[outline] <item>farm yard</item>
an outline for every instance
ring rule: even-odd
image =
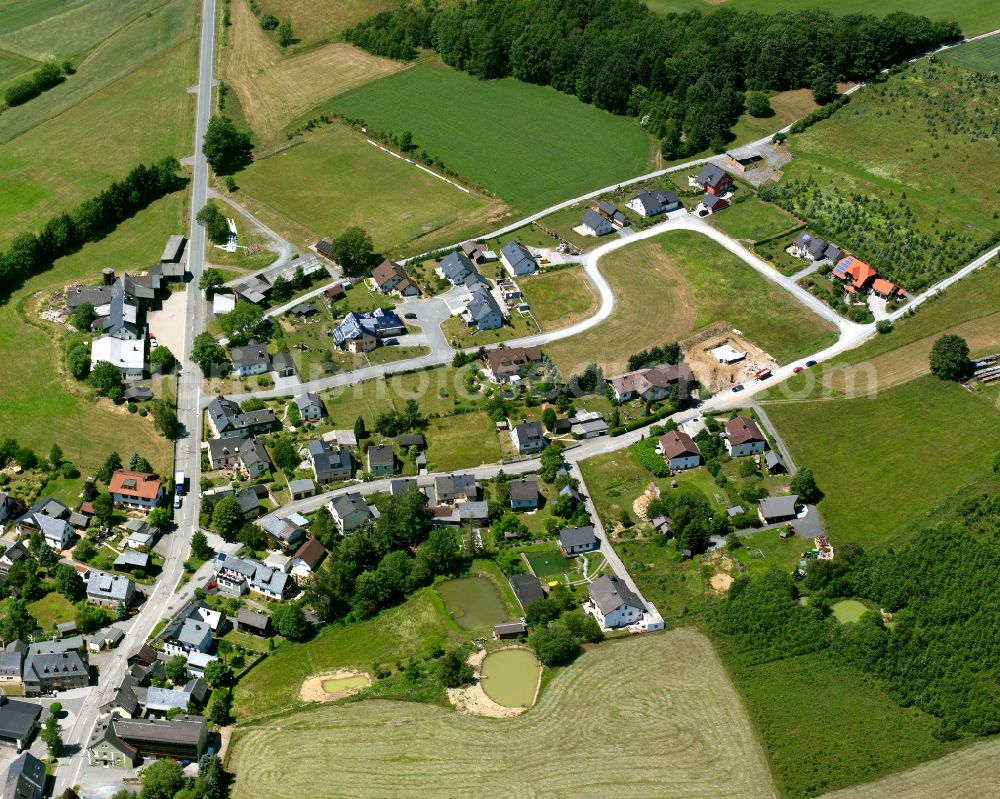
[[[321,790],[330,795],[422,797],[448,797],[484,791],[514,796],[543,786],[551,797],[606,797],[609,780],[626,787],[632,797],[662,797],[680,792],[693,797],[739,796],[743,799],[771,797],[771,786],[764,760],[739,701],[707,639],[691,630],[677,630],[648,638],[611,643],[586,652],[578,663],[563,670],[544,689],[537,706],[519,718],[503,721],[462,715],[433,706],[408,703],[366,702],[328,707],[237,731],[229,760],[237,775],[232,797],[241,799],[265,793],[278,799],[311,795]],[[595,751],[591,743],[612,727],[643,751],[670,752],[668,757],[631,759],[626,769]],[[635,674],[644,674],[643,691],[635,691]],[[632,708],[626,719],[620,715],[623,701]],[[559,729],[559,746],[552,746],[552,730]],[[381,764],[373,773],[371,762]]]
[[[782,363],[820,348],[834,340],[833,326],[809,312],[779,287],[774,286],[734,256],[697,232],[676,231],[617,250],[603,259],[600,267],[618,299],[610,318],[583,334],[550,345],[547,352],[565,376],[582,370],[588,362],[597,361],[609,375],[624,372],[628,357],[639,350],[684,338],[719,321],[741,330],[745,337]],[[659,319],[656,325],[637,324],[636,320]]]
[[[469,194],[371,146],[361,135],[335,122],[306,134],[300,144],[278,154],[258,160],[239,175],[240,202],[277,231],[303,244],[312,244],[318,237],[337,235],[351,225],[361,225],[372,235],[376,249],[393,253],[404,247],[428,249],[460,239],[487,224],[498,212],[498,204],[474,194]],[[376,192],[371,188],[393,186],[392,191]]]
[[[370,128],[390,131],[396,135],[409,130],[417,147],[470,181],[509,203],[514,211],[527,212],[643,172],[649,164],[652,141],[635,122],[599,110],[555,90],[508,79],[483,82],[435,61],[426,61],[400,73],[342,94],[322,107],[365,122]],[[461,109],[461,124],[456,130],[456,109]],[[504,114],[503,124],[498,124],[498,114]],[[503,113],[514,108],[518,113]]]

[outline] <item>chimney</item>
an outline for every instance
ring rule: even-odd
[[[102,271],[102,277],[104,285],[111,286],[115,281],[115,273],[113,269],[109,268],[104,268]]]

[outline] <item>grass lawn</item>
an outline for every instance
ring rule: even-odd
[[[76,608],[61,594],[54,590],[40,599],[28,604],[28,611],[37,621],[39,626],[44,630],[51,630],[56,624],[75,619]]]
[[[941,744],[932,737],[938,721],[914,708],[900,708],[889,696],[821,652],[749,667],[729,662],[730,671],[769,754],[778,794],[789,799],[800,799],[872,779],[944,754],[956,745]]]
[[[544,331],[552,330],[566,327],[591,316],[597,309],[599,301],[596,291],[580,269],[574,268],[568,268],[519,279],[518,284],[525,300],[529,305],[532,315]]]
[[[362,226],[372,235],[376,249],[387,251],[432,249],[481,228],[497,203],[448,184],[368,144],[362,136],[339,124],[329,124],[307,134],[302,143],[271,157],[262,158],[238,175],[241,205],[248,196],[247,206],[275,229],[306,245],[321,236],[335,236],[351,225]],[[391,186],[391,190],[376,189]]]
[[[299,43],[292,46],[296,49],[306,48],[316,43],[338,38],[344,30],[380,12],[394,8],[395,4],[390,0],[341,0],[333,5],[326,0],[259,0],[258,4],[264,14],[271,14],[281,20],[289,19]]]
[[[538,327],[530,316],[523,315],[515,310],[508,321],[502,328],[481,331],[475,327],[468,327],[462,319],[456,316],[449,317],[441,326],[452,347],[458,349],[474,348],[512,339],[532,335],[539,332]]]
[[[556,548],[537,551],[526,552],[525,555],[535,576],[544,582],[555,580],[562,580],[564,576],[574,571],[575,561],[566,557]]]
[[[751,243],[772,237],[796,227],[800,227],[802,223],[782,209],[772,204],[753,197],[748,198],[733,205],[723,213],[710,215],[709,220],[712,225],[733,238],[751,242]]]
[[[653,604],[664,619],[677,620],[702,611],[708,588],[699,560],[685,560],[672,543],[662,545],[656,542],[631,540],[615,542],[615,549],[642,593]]]
[[[1000,415],[992,397],[974,396],[959,386],[926,376],[881,393],[875,398],[769,403],[767,411],[798,464],[810,466],[826,496],[819,508],[836,541],[854,541],[864,545],[892,543],[904,538],[910,527],[941,502],[989,473],[996,448],[983,443],[1000,441]],[[928,457],[916,457],[911,442],[915,442]]]
[[[402,796],[435,799],[473,795],[529,796],[545,785],[545,795],[554,799],[608,795],[609,784],[617,796],[764,797],[772,794],[765,761],[740,702],[708,640],[690,629],[677,631],[607,643],[588,649],[577,662],[552,677],[532,711],[505,721],[475,717],[428,704],[379,701],[326,707],[237,731],[230,749],[229,766],[236,775],[232,799],[266,796],[282,799],[314,795],[368,797]],[[627,767],[594,751],[593,741],[605,737],[610,729],[627,738],[639,752],[671,752],[668,758],[634,758]],[[635,691],[634,674],[644,674],[643,691]]]
[[[431,420],[424,433],[428,444],[427,455],[429,471],[448,471],[497,462],[500,458],[500,449],[494,422],[483,412],[478,411]]]
[[[383,612],[375,618],[359,624],[326,627],[315,639],[303,644],[285,643],[251,671],[236,687],[234,693],[234,711],[239,719],[267,715],[286,710],[299,704],[299,689],[304,678],[320,671],[346,667],[370,670],[373,661],[392,662],[419,653],[425,653],[435,645],[455,643],[462,634],[446,615],[431,589],[423,589],[401,605]]]
[[[610,376],[626,371],[628,356],[642,349],[681,339],[721,320],[743,331],[746,337],[781,362],[818,350],[836,339],[833,327],[810,312],[780,288],[770,283],[745,263],[704,236],[694,232],[675,231],[616,250],[601,261],[600,268],[616,295],[616,306],[608,320],[583,334],[548,345],[547,353],[564,375],[582,371],[588,362],[599,362]],[[656,319],[658,324],[635,324],[640,319]]]
[[[1000,40],[996,37],[991,37],[962,45],[947,51],[939,56],[940,59],[953,65],[984,73],[1000,71]]]
[[[812,111],[818,108],[809,89],[798,89],[774,93],[769,97],[773,113],[771,117],[755,118],[745,112],[737,122],[732,131],[735,138],[735,143],[743,143],[756,140],[772,134]]]
[[[527,212],[643,172],[648,165],[652,141],[635,122],[607,113],[551,88],[527,84],[511,79],[484,81],[451,69],[435,59],[336,97],[325,107],[397,134],[410,129],[416,145],[449,168],[500,197],[518,211]],[[457,135],[454,120],[456,109],[461,109],[462,129]],[[503,113],[503,109],[516,109],[517,114]]]
[[[0,427],[41,454],[47,454],[52,443],[59,443],[67,460],[73,461],[84,475],[100,466],[110,451],[116,449],[125,456],[137,450],[161,472],[166,474],[173,448],[154,429],[152,423],[106,401],[96,404],[87,390],[64,373],[62,328],[38,319],[33,310],[32,294],[62,289],[68,282],[98,280],[100,268],[108,265],[118,271],[155,262],[168,235],[184,227],[186,196],[180,191],[161,200],[123,224],[103,241],[87,245],[74,255],[58,260],[52,269],[32,278],[0,308],[0,362],[20,365],[20,379],[0,382]]]

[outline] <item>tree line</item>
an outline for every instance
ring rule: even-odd
[[[84,201],[71,211],[50,218],[37,233],[25,232],[14,237],[6,252],[0,253],[0,284],[7,291],[31,276],[45,270],[56,260],[78,250],[82,245],[102,239],[124,221],[153,202],[182,187],[186,181],[179,175],[180,165],[175,157],[167,156],[150,165],[138,164],[123,179],[113,182],[97,195]]]
[[[64,75],[70,74],[74,71],[70,62],[66,61],[61,67],[56,62],[48,62],[42,65],[37,71],[8,87],[5,93],[5,101],[8,108],[24,104],[64,81]]]
[[[654,14],[639,0],[611,0],[605,3],[581,3],[562,0],[495,0],[481,3],[407,5],[381,13],[344,32],[347,40],[376,54],[399,59],[414,59],[419,48],[434,48],[449,65],[483,79],[513,77],[526,82],[550,86],[614,113],[635,116],[661,141],[664,157],[674,158],[697,153],[709,147],[720,150],[731,137],[730,129],[745,108],[745,91],[811,88],[822,103],[832,98],[838,80],[861,80],[905,59],[961,37],[959,24],[896,11],[883,17],[861,14],[837,15],[815,10],[770,15],[723,8],[710,13]]]

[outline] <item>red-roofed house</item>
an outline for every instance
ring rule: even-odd
[[[839,262],[833,271],[833,275],[845,283],[849,291],[856,292],[870,288],[872,283],[877,278],[877,272],[868,264],[852,256],[847,256]]]
[[[128,471],[115,471],[112,476],[108,487],[115,504],[141,510],[148,511],[160,503],[163,497],[163,490],[162,483],[156,475],[147,473]]]
[[[891,282],[882,278],[876,278],[872,284],[872,292],[883,299],[889,299],[892,297],[902,295],[902,290],[897,286]]]
[[[698,467],[701,461],[701,454],[697,445],[689,435],[681,431],[673,430],[664,434],[659,440],[661,451],[666,462],[671,469],[681,470]]]
[[[742,416],[738,416],[726,422],[726,430],[727,436],[725,440],[726,447],[732,457],[741,457],[761,453],[765,450],[766,441],[757,424],[751,419]]]

